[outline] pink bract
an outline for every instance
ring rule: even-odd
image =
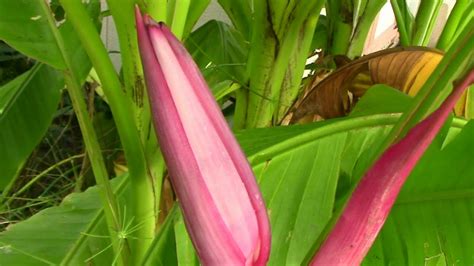
[[[201,261],[205,265],[264,265],[268,259],[270,248],[270,229],[265,206],[253,173],[247,160],[226,122],[198,68],[184,47],[172,34],[164,24],[154,22],[147,15],[143,18],[137,8],[136,18],[139,46],[145,75],[155,128],[168,169],[173,186],[178,196],[188,231]]]

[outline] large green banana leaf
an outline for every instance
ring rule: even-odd
[[[252,164],[268,206],[273,232],[272,253],[269,265],[297,265],[302,262],[331,216],[336,198],[346,191],[343,180],[350,179],[361,155],[383,136],[399,116],[391,114],[378,114],[299,126],[252,130],[237,135]],[[367,263],[379,261],[381,265],[399,261],[414,262],[427,260],[439,254],[448,261],[473,262],[469,251],[474,242],[465,236],[473,225],[472,196],[474,168],[463,160],[474,150],[474,125],[470,123],[440,151],[440,145],[432,147],[412,175],[376,245],[367,258]],[[100,237],[106,235],[100,220],[100,205],[96,189],[92,188],[82,194],[74,194],[67,198],[61,206],[48,209],[23,222],[10,226],[7,231],[0,234],[0,265],[29,265],[78,263],[100,254],[92,259],[95,265],[112,262],[107,251],[99,254],[108,244]],[[167,223],[156,240],[147,261],[154,266],[161,261],[168,266],[190,258],[189,254],[176,254],[176,245],[185,246],[190,243],[183,243],[183,234],[178,225],[179,219],[175,218]],[[392,247],[399,245],[398,253],[388,254]],[[453,169],[463,174],[443,175]],[[460,127],[461,123],[454,123],[453,128]]]
[[[0,24],[0,38],[28,56],[50,65],[37,64],[33,69],[0,88],[0,191],[8,190],[8,186],[16,177],[25,161],[44,135],[54,116],[60,97],[60,91],[64,86],[62,73],[49,66],[63,68],[62,58],[58,53],[57,42],[51,28],[57,26],[48,21],[49,10],[44,10],[40,1],[0,1],[0,17],[9,19]],[[65,51],[74,63],[71,69],[83,82],[91,67],[89,60],[85,52],[79,44],[79,39],[70,23],[66,21],[59,28]],[[88,12],[97,22],[100,10],[99,1],[88,1]]]
[[[64,83],[59,72],[46,65],[38,63],[30,70],[0,88],[0,191],[6,189],[18,173],[31,152],[41,139],[51,122],[59,101],[60,91]]]
[[[2,23],[0,23],[0,38],[19,51],[39,61],[60,69],[64,69],[65,65],[53,33],[50,29],[50,24],[48,20],[49,10],[44,8],[40,1],[0,1],[0,16],[2,19]]]

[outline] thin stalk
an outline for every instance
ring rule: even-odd
[[[39,180],[50,172],[62,165],[70,162],[75,160],[79,158],[83,158],[86,154],[77,154],[79,155],[74,155],[60,161],[49,167],[38,174],[33,178],[30,180],[18,190],[14,192],[12,196],[4,203],[2,204],[7,205],[8,205],[17,197],[28,189]]]
[[[107,0],[108,5],[115,23],[119,39],[122,62],[122,68],[124,88],[127,95],[132,101],[133,103],[136,124],[143,137],[148,135],[149,121],[149,105],[147,100],[142,67],[140,62],[134,16],[129,15],[134,13],[135,0]]]
[[[102,222],[104,216],[104,212],[97,212],[92,218],[88,224],[88,226],[82,231],[86,234],[80,234],[73,245],[69,247],[67,254],[63,257],[59,266],[77,265],[77,254],[80,253],[84,246],[86,245],[90,238],[89,233],[93,232],[93,230],[98,228]],[[113,191],[115,195],[123,196],[125,190],[128,186],[128,181],[127,176],[121,175],[123,176],[116,177],[114,181]],[[126,225],[122,225],[122,231],[125,226]]]
[[[115,22],[118,35],[121,52],[124,87],[126,92],[133,103],[135,123],[141,137],[141,141],[145,147],[149,141],[150,136],[154,139],[154,134],[150,134],[151,126],[151,115],[149,102],[144,81],[143,70],[141,66],[141,61],[138,48],[137,36],[134,17],[129,15],[134,13],[135,4],[133,0],[108,0],[107,2]],[[148,161],[153,160],[146,155]]]
[[[110,208],[114,218],[116,225],[121,225],[118,214],[118,205],[110,184],[109,178],[98,139],[93,128],[92,122],[89,117],[85,103],[83,100],[83,93],[82,89],[74,75],[70,72],[65,72],[65,82],[72,101],[73,107],[75,107],[75,113],[80,125],[86,148],[96,180],[97,185],[106,191],[107,205],[105,209]],[[71,66],[71,62],[69,58],[66,58],[66,64],[69,70]]]
[[[76,79],[69,73],[65,72],[64,75],[67,89],[79,123],[86,148],[97,185],[100,189],[103,203],[105,217],[108,225],[115,254],[121,257],[120,264],[124,264],[128,259],[128,249],[120,249],[120,241],[117,236],[117,232],[120,230],[122,222],[119,215],[117,201],[110,185],[109,178],[98,140],[92,125],[92,121],[89,119],[85,103],[83,101],[83,96],[81,88]]]
[[[458,26],[463,18],[464,11],[469,7],[471,0],[457,0],[450,14],[441,34],[438,40],[436,48],[443,50],[447,50],[452,42],[455,33]]]
[[[360,17],[353,35],[349,43],[350,43],[347,52],[347,56],[350,58],[354,58],[361,55],[370,29],[375,18],[381,9],[384,5],[386,1],[385,0],[381,1],[379,0],[377,1],[369,1],[363,13]]]
[[[349,41],[352,34],[353,24],[352,26],[353,19],[346,18],[344,10],[350,10],[345,6],[350,4],[349,2],[337,1],[326,1],[326,7],[327,17],[329,20],[329,41],[328,45],[329,49],[329,53],[333,55],[345,55],[347,51],[349,45]]]
[[[474,1],[464,12],[462,16],[463,19],[461,21],[458,26],[454,35],[453,40],[456,40],[462,32],[463,32],[465,28],[473,25],[469,24],[469,23],[474,16]]]
[[[423,46],[427,45],[431,36],[432,29],[438,15],[442,2],[441,0],[433,0],[431,1],[421,1],[416,17],[415,22],[415,29],[414,34],[411,45]]]
[[[438,17],[442,4],[442,1],[437,7],[433,14],[430,18],[430,20],[428,24],[427,33],[424,38],[423,41],[423,46],[427,46],[429,43],[431,39],[432,33]]]
[[[397,24],[398,29],[400,38],[400,44],[403,46],[409,46],[411,41],[410,42],[410,37],[408,33],[407,29],[410,25],[405,25],[405,20],[402,13],[399,5],[398,4],[398,0],[390,0],[391,5],[394,13]]]
[[[367,1],[358,0],[354,0],[352,4],[352,23],[353,27],[352,31],[352,35],[354,35],[355,31],[356,28],[361,16],[362,16],[365,10],[367,5]]]
[[[148,167],[147,173],[149,180],[153,181],[153,190],[155,199],[160,199],[162,180],[165,168],[163,158],[158,147],[156,136],[152,131],[154,130],[151,121],[150,105],[145,87],[143,72],[138,46],[137,35],[134,16],[129,15],[134,13],[134,0],[108,0],[109,7],[115,22],[120,42],[122,61],[122,70],[125,88],[126,92],[132,92],[129,96],[134,103],[135,117],[135,121],[143,143],[147,167]],[[159,209],[159,202],[155,202],[155,218],[158,219]]]
[[[140,221],[140,226],[134,235],[138,240],[132,242],[132,262],[137,265],[140,264],[142,258],[151,243],[154,234],[155,222],[154,206],[155,202],[151,180],[148,179],[147,172],[146,160],[139,133],[135,125],[131,103],[127,97],[126,97],[112,63],[98,33],[88,15],[81,1],[61,0],[60,1],[68,17],[79,37],[101,81],[104,92],[107,98],[114,118],[124,151],[127,162],[131,182],[132,210],[135,221]]]
[[[139,60],[136,60],[138,53],[138,47],[135,27],[134,18],[128,14],[133,14],[134,6],[134,0],[107,0],[107,4],[115,24],[118,36],[122,61],[124,88],[129,97],[133,99],[138,106],[138,103],[136,97],[144,93],[133,92],[135,84],[140,75],[143,80],[143,74],[139,64],[135,64]]]
[[[182,40],[186,24],[187,17],[190,5],[190,0],[176,0],[176,3],[174,9],[174,13],[172,22],[171,27],[171,29],[175,36],[180,40]]]
[[[120,244],[116,234],[121,227],[121,223],[119,215],[117,201],[111,187],[108,174],[97,136],[93,128],[92,122],[87,111],[87,107],[84,99],[84,95],[78,78],[72,70],[73,63],[66,50],[64,42],[60,33],[56,26],[47,2],[41,1],[42,7],[49,15],[47,19],[54,36],[63,59],[66,66],[64,73],[64,77],[67,89],[81,130],[87,153],[91,161],[91,165],[97,184],[100,189],[100,196],[103,204],[105,217],[108,226],[112,244],[115,254],[120,257],[119,264],[123,264],[127,259],[128,255],[126,249],[120,249]]]
[[[146,2],[146,11],[154,20],[159,22],[161,21],[166,22],[167,20],[167,0],[149,0],[147,1]]]
[[[332,37],[331,45],[329,49],[330,50],[330,54],[335,55],[345,55],[348,49],[352,29],[351,25],[339,20],[337,20],[334,24],[334,29]]]

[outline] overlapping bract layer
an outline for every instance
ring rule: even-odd
[[[138,9],[136,14],[138,38],[155,128],[174,188],[180,201],[188,231],[202,263],[206,265],[264,265],[268,259],[270,247],[270,230],[265,206],[250,166],[232,133],[199,70],[183,46],[172,34],[164,24],[154,22],[146,15],[143,19]]]

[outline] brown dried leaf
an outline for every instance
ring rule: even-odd
[[[375,84],[385,84],[400,90],[412,96],[416,94],[442,59],[443,53],[439,50],[423,47],[398,47],[377,52],[360,58],[339,68],[319,82],[320,76],[314,75],[312,81],[308,82],[307,93],[301,97],[290,111],[283,123],[305,122],[331,118],[347,115],[369,87]],[[466,98],[464,94],[456,107],[456,115],[463,115],[465,110]]]

